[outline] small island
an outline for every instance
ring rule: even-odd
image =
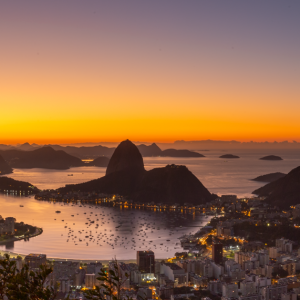
[[[283,160],[281,157],[273,155],[268,155],[270,156],[266,156],[259,159],[262,160],[273,160],[271,161],[276,160]]]
[[[234,155],[230,154],[226,154],[219,157],[219,158],[234,159],[239,158],[241,157]]]
[[[279,172],[274,172],[276,173],[272,173],[264,175],[259,176],[253,179],[251,179],[252,181],[267,182],[272,182],[284,177],[285,175],[286,177],[286,174]]]

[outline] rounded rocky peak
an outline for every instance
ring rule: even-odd
[[[144,171],[144,165],[142,156],[140,152],[136,146],[131,141],[127,139],[119,144],[117,148],[115,150],[110,160],[106,171],[106,175],[120,171],[126,170],[127,169],[129,170]]]

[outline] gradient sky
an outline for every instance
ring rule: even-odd
[[[123,1],[79,0],[10,0],[0,2],[0,143],[31,142],[80,142],[119,141],[125,139],[166,142],[181,139],[190,140],[213,139],[232,140],[300,140],[300,1],[187,0],[129,0]]]

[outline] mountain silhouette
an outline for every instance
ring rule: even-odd
[[[0,151],[0,153],[12,168],[36,168],[59,169],[67,169],[73,167],[83,166],[84,164],[80,159],[72,156],[68,154],[63,151],[56,151],[50,147],[44,147],[32,151],[12,150]]]
[[[293,205],[300,204],[300,166],[291,171],[285,176],[277,180],[267,184],[264,186],[252,192],[252,193],[257,195],[266,197],[266,202],[272,205],[277,206],[281,208],[288,208]]]
[[[268,182],[272,182],[284,177],[285,175],[286,177],[286,174],[279,172],[275,172],[277,173],[272,173],[264,175],[259,176],[251,180],[254,180],[252,181]]]
[[[63,188],[59,189],[63,192],[74,191],[95,191],[103,193],[118,194],[125,196],[137,202],[146,203],[150,202],[159,203],[177,204],[192,203],[196,205],[202,204],[212,200],[213,196],[209,192],[198,179],[197,177],[184,166],[171,165],[161,168],[156,168],[149,171],[145,170],[142,156],[137,147],[131,141],[127,140],[120,143],[110,160],[104,177],[81,184],[69,185]]]
[[[107,167],[106,174],[107,175],[120,171],[126,171],[124,170],[131,171],[142,172],[146,169],[144,169],[143,159],[141,154],[138,149],[131,141],[127,140],[122,142],[121,142],[115,150],[111,158]]]
[[[13,172],[13,170],[7,163],[1,155],[0,156],[0,175],[2,175],[9,174]]]

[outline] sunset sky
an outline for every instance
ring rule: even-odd
[[[23,142],[48,143],[119,141],[128,138],[132,140],[168,142],[180,139],[189,140],[215,139],[249,141],[300,140],[300,1],[182,0],[121,0],[117,1],[83,0],[11,0],[0,2],[0,102],[1,106],[0,129],[0,143],[12,143]]]

